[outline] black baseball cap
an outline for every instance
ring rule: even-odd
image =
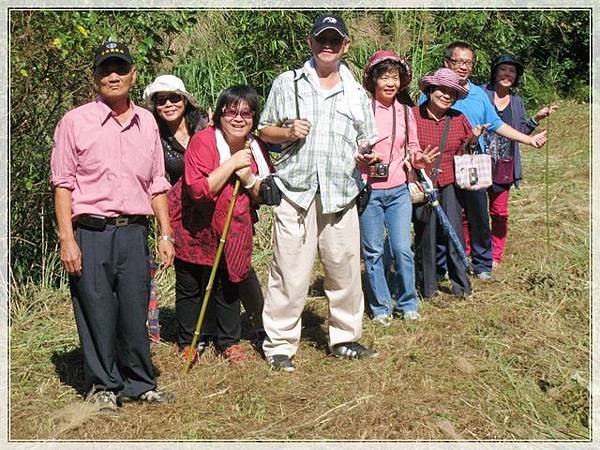
[[[122,43],[110,41],[102,44],[98,47],[95,54],[94,63],[94,68],[96,68],[105,61],[110,58],[117,58],[122,60],[130,64],[133,64],[133,59],[126,45]]]
[[[329,29],[337,31],[343,38],[349,37],[348,30],[342,18],[336,15],[328,14],[320,15],[316,20],[313,26],[311,33],[312,35],[317,36],[322,32]]]

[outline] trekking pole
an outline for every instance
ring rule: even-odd
[[[192,359],[196,352],[196,347],[203,322],[210,295],[211,295],[214,281],[227,236],[231,220],[233,215],[233,211],[240,186],[240,181],[238,177],[235,182],[233,193],[230,201],[224,227],[219,242],[215,259],[206,288],[204,297],[201,309],[195,329],[193,338],[184,368],[184,373],[188,373]],[[246,148],[250,145],[247,141]]]
[[[550,212],[549,189],[549,155],[550,133],[550,113],[547,118],[547,136],[545,156],[545,189],[546,229],[546,256],[549,256],[550,246]],[[551,107],[553,103],[550,101],[548,108],[552,108]]]

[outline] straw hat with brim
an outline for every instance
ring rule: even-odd
[[[182,80],[176,76],[172,75],[160,75],[151,84],[146,87],[143,94],[143,98],[150,108],[154,107],[154,97],[157,92],[174,92],[183,95],[188,101],[191,104],[195,107],[197,107],[197,103],[193,95],[187,91]]]
[[[439,69],[431,75],[424,76],[418,83],[419,89],[425,93],[430,86],[439,87],[446,87],[454,90],[457,94],[457,98],[460,99],[465,98],[469,92],[466,88],[459,83],[459,79],[456,73],[450,69],[446,68]]]
[[[398,91],[401,91],[409,85],[412,79],[412,73],[411,68],[406,59],[389,50],[379,50],[372,55],[365,68],[363,78],[363,88],[368,89],[370,75],[374,67],[378,64],[386,60],[397,61],[400,65],[399,73],[401,81]]]

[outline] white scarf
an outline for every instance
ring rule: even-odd
[[[258,168],[258,178],[261,179],[265,178],[270,172],[269,167],[265,159],[257,140],[250,134],[248,134],[247,139],[250,143],[250,148],[253,156]],[[231,153],[230,148],[225,139],[220,129],[215,128],[216,140],[217,147],[220,159],[220,166],[223,162],[231,157]]]

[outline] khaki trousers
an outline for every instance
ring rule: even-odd
[[[342,213],[323,214],[320,196],[318,193],[307,212],[295,206],[284,197],[280,205],[275,208],[273,255],[263,313],[263,322],[267,338],[262,347],[267,357],[277,354],[284,354],[291,358],[297,351],[301,334],[301,314],[305,304],[315,258],[317,251],[324,268],[324,290],[329,302],[329,348],[338,343],[358,341],[362,334],[362,320],[364,304],[360,272],[360,236],[358,215],[354,204]]]

